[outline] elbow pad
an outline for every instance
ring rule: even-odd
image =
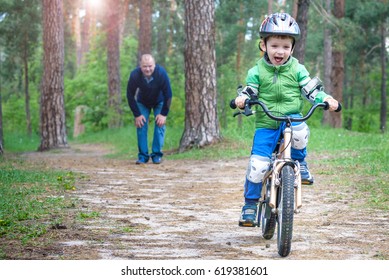
[[[309,81],[306,85],[301,88],[301,93],[306,99],[312,103],[316,102],[315,101],[315,99],[318,93],[324,90],[324,87],[322,81],[317,77],[315,77]]]
[[[255,88],[250,86],[246,86],[240,91],[239,96],[244,95],[248,96],[250,99],[254,97],[254,99],[257,98],[258,94],[258,90]]]

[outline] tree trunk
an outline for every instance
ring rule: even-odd
[[[241,69],[242,59],[241,59],[243,52],[243,48],[245,39],[243,31],[238,33],[237,42],[237,47],[236,64],[236,68],[237,86],[241,84],[242,84]],[[243,18],[244,17],[243,10],[243,5],[241,2],[239,8],[240,18],[238,22],[238,26],[244,30],[245,30],[244,25],[245,24]],[[240,128],[242,127],[242,115],[238,115],[237,120],[239,129]],[[224,124],[225,122],[225,127],[227,127],[227,120],[226,111],[229,111],[224,109],[225,110],[222,110],[223,114],[223,118],[225,118]],[[221,103],[225,105],[226,102]]]
[[[28,59],[28,55],[27,44],[28,40],[26,38],[24,49],[23,58],[22,58],[24,66],[24,79],[25,99],[25,104],[26,122],[27,134],[30,138],[31,137],[32,133],[31,121],[30,104],[29,83]]]
[[[3,119],[2,108],[2,104],[1,87],[1,82],[0,84],[0,155],[2,155],[4,151],[3,148]],[[0,63],[1,65],[1,60]]]
[[[169,16],[170,10],[170,6],[169,8],[170,3],[167,1],[160,1],[159,4],[159,17],[157,25],[158,26],[156,38],[157,38],[157,58],[158,64],[159,64],[166,68],[166,60],[168,49],[168,33],[167,31],[169,27],[169,22],[170,18]]]
[[[387,92],[386,88],[387,76],[387,59],[386,38],[387,33],[386,28],[387,20],[384,16],[383,19],[381,23],[381,69],[382,73],[381,88],[381,99],[380,120],[380,129],[382,133],[386,133],[387,127],[386,129],[387,115]]]
[[[77,61],[76,59],[77,67],[78,69],[81,65],[82,61],[82,53],[81,26],[79,12],[80,14],[80,9],[79,5],[76,5],[72,8],[74,8],[72,21],[73,31],[73,35],[75,39],[76,55]],[[78,2],[77,0],[77,4],[79,4]]]
[[[326,92],[331,94],[332,92],[331,74],[332,64],[332,35],[329,27],[329,23],[327,21],[324,26],[324,77],[324,81],[323,79],[325,90]],[[327,109],[323,114],[323,118],[322,123],[330,123],[330,113]],[[331,1],[333,0],[325,0],[326,10],[329,15],[331,12]]]
[[[67,147],[67,141],[65,119],[64,96],[64,36],[63,15],[62,0],[42,0],[43,24],[43,50],[44,48],[43,64],[44,70],[42,83],[40,103],[40,123],[41,143],[38,150],[43,151],[55,148]]]
[[[139,9],[140,14],[139,19],[140,17],[139,37],[138,56],[138,62],[140,59],[142,54],[151,54],[152,34],[152,0],[143,0],[141,1],[140,2],[140,11]]]
[[[354,66],[351,70],[350,79],[351,79],[350,86],[350,90],[349,90],[347,95],[344,95],[343,101],[344,100],[343,104],[344,108],[346,108],[350,110],[350,111],[347,115],[344,121],[344,128],[348,130],[352,130],[353,124],[353,113],[355,92],[354,88],[357,88],[357,81],[360,76],[358,76],[362,73],[360,73],[358,68]],[[347,81],[346,84],[348,83]]]
[[[107,18],[107,49],[108,83],[108,90],[109,94],[108,101],[108,128],[117,128],[121,126],[121,94],[120,71],[120,50],[119,46],[120,36],[120,19],[119,12],[118,8],[121,0],[110,0],[107,7],[108,11]]]
[[[120,19],[119,20],[119,46],[121,46],[123,41],[123,39],[125,36],[125,32],[126,20],[128,17],[130,9],[129,10],[130,0],[122,0],[120,3],[119,10],[120,8],[119,15]],[[133,18],[130,19],[133,20]]]
[[[310,0],[299,0],[298,2],[297,15],[296,20],[300,28],[301,35],[299,39],[296,43],[294,51],[294,55],[302,65],[304,62],[306,43],[307,30],[308,18],[308,12],[309,8]]]
[[[268,13],[267,11],[268,15],[269,15],[273,13],[273,0],[268,0]]]
[[[343,92],[344,70],[344,53],[343,49],[344,45],[343,38],[343,31],[340,25],[338,25],[338,31],[337,35],[336,40],[333,41],[335,44],[332,51],[332,69],[331,73],[332,89],[332,96],[341,103],[343,99]],[[342,113],[330,112],[329,114],[328,123],[331,127],[338,128],[342,128]],[[345,13],[345,9],[344,0],[335,0],[333,12],[334,16],[338,19],[342,19]]]
[[[215,21],[214,16],[215,8],[213,0],[185,0],[185,28],[186,34],[185,57],[185,76],[186,80],[185,85],[186,98],[185,127],[180,143],[179,151],[181,152],[192,147],[203,147],[218,142],[221,138],[217,114],[216,69],[215,40]]]
[[[81,56],[80,58],[81,64],[85,64],[87,62],[85,58],[90,49],[90,44],[92,36],[95,35],[96,17],[96,13],[94,8],[90,1],[85,1],[85,14],[81,27]]]
[[[368,83],[364,82],[358,82],[359,86],[358,91],[360,91],[361,98],[361,102],[362,112],[367,111],[368,107],[369,97],[369,92],[370,86]],[[359,77],[366,77],[367,75],[368,70],[367,55],[367,51],[368,50],[364,49],[360,51],[360,56],[358,69],[358,73]],[[367,124],[369,123],[370,115],[368,114],[358,114],[358,130],[361,131],[366,131],[366,129],[369,125]]]
[[[292,16],[292,17],[296,19],[297,17],[298,10],[298,6],[299,0],[293,0]]]

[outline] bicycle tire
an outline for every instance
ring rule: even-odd
[[[273,238],[275,232],[276,222],[276,215],[277,214],[273,213],[272,209],[269,205],[270,194],[270,190],[268,189],[267,188],[266,194],[264,200],[261,205],[261,214],[260,218],[261,224],[261,229],[263,238],[269,240]],[[270,182],[266,185],[270,186]]]
[[[293,229],[294,207],[294,184],[295,176],[294,169],[289,165],[285,165],[281,171],[281,186],[279,189],[280,192],[278,198],[278,215],[277,220],[278,224],[277,231],[277,240],[278,254],[283,257],[285,257],[289,255],[291,248],[292,237]]]

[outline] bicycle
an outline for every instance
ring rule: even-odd
[[[234,113],[234,117],[240,114],[247,116],[253,115],[254,111],[250,108],[255,105],[261,106],[264,113],[271,119],[285,123],[285,128],[283,133],[278,141],[277,145],[273,152],[269,168],[262,181],[262,190],[257,216],[259,220],[257,225],[262,225],[262,236],[269,241],[274,235],[277,224],[277,242],[278,254],[283,257],[288,256],[291,250],[294,214],[302,207],[302,193],[301,189],[302,185],[300,171],[300,166],[298,161],[294,161],[291,157],[291,143],[293,132],[292,122],[303,122],[309,119],[319,106],[328,111],[329,105],[327,102],[315,104],[311,107],[306,115],[301,117],[294,117],[283,115],[277,116],[267,108],[265,104],[257,99],[256,95],[250,99],[246,99],[244,110]],[[231,109],[236,109],[235,100],[231,100],[230,105]],[[335,112],[340,112],[342,108],[341,103]]]

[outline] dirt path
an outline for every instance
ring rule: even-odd
[[[148,164],[141,166],[135,165],[133,160],[129,161],[104,159],[103,155],[107,152],[96,146],[90,145],[82,145],[54,153],[33,153],[28,156],[28,160],[46,162],[49,167],[72,171],[85,174],[87,179],[82,179],[75,184],[77,188],[71,195],[80,200],[81,211],[88,213],[99,213],[98,217],[82,222],[70,221],[61,229],[52,229],[48,236],[52,239],[45,248],[31,248],[29,258],[36,259],[231,259],[278,259],[276,239],[266,240],[261,237],[258,228],[241,228],[237,225],[242,203],[242,186],[247,159],[224,161],[204,161],[170,160],[168,156],[161,165]],[[353,182],[348,186],[325,185],[324,182],[331,182],[329,175],[315,174],[315,168],[320,168],[311,163],[311,168],[316,176],[316,185],[303,189],[303,206],[300,213],[295,216],[295,221],[292,251],[288,258],[293,260],[308,259],[325,259],[334,260],[357,259],[389,259],[389,214],[383,211],[379,212],[357,206],[364,202],[353,199]]]

